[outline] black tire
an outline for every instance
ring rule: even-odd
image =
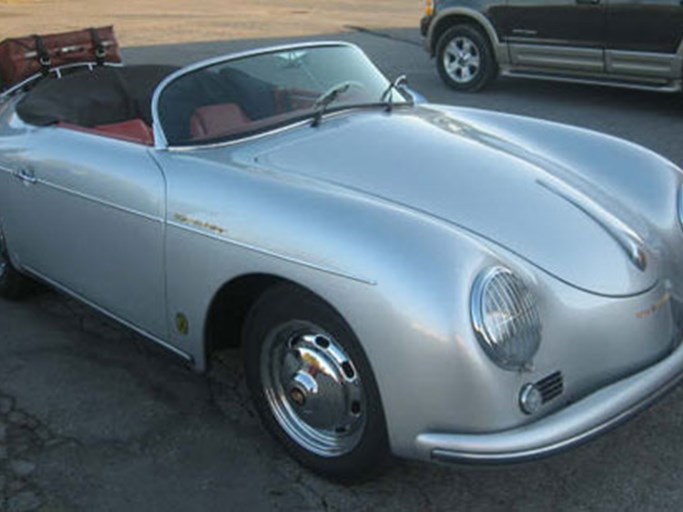
[[[497,76],[498,68],[490,42],[486,34],[476,26],[465,24],[458,24],[450,28],[439,38],[436,48],[436,63],[439,74],[443,81],[450,87],[458,91],[467,92],[477,92],[486,86]],[[454,54],[454,50],[463,51],[462,60]],[[448,63],[454,65],[449,67]]]
[[[283,284],[268,290],[256,303],[248,316],[244,330],[246,379],[257,411],[266,429],[285,449],[299,463],[326,478],[347,483],[363,481],[376,475],[387,466],[390,456],[385,420],[379,392],[372,370],[358,341],[348,325],[331,307],[311,293],[293,285]],[[351,366],[338,365],[348,375],[352,375],[361,384],[351,385],[341,373],[341,385],[321,372],[322,365],[309,364],[312,356],[301,358],[301,348],[314,351],[313,361],[330,362],[324,358],[335,350],[340,350]],[[320,454],[308,446],[312,444],[305,427],[298,428],[297,420],[316,433],[322,433],[345,447],[343,452]],[[311,376],[319,386],[319,393],[301,391],[294,376]],[[331,411],[343,418],[331,424],[344,427],[317,426],[314,421],[330,419]],[[358,389],[362,390],[362,398],[352,402],[349,397],[358,393]],[[314,412],[321,402],[325,404],[322,413]],[[295,425],[294,432],[285,428],[286,424]],[[284,368],[288,361],[295,361],[295,365]],[[280,371],[273,371],[280,360]],[[307,340],[316,342],[307,344],[300,340]],[[344,395],[345,400],[335,400]],[[281,393],[275,392],[276,385]]]
[[[11,300],[18,300],[27,296],[32,288],[32,282],[16,270],[12,264],[9,257],[9,253],[2,230],[0,228],[0,297]]]

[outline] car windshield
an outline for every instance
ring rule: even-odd
[[[197,145],[239,138],[319,115],[323,110],[330,111],[353,106],[378,105],[385,101],[391,85],[360,49],[353,46],[329,44],[286,49],[221,61],[186,73],[166,85],[159,96],[157,112],[159,121],[169,146]],[[397,91],[392,91],[394,104],[402,104],[408,101]]]

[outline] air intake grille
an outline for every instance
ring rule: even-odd
[[[536,386],[541,393],[543,402],[544,404],[557,397],[562,394],[564,387],[563,374],[558,371],[542,379],[536,383]]]

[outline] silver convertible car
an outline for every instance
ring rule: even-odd
[[[646,407],[681,380],[683,365],[680,328],[683,287],[682,172],[671,162],[634,144],[586,130],[523,117],[416,102],[402,80],[389,82],[356,46],[333,42],[270,48],[208,60],[179,70],[160,66],[96,67],[30,82],[4,93],[0,107],[0,294],[8,299],[24,296],[30,278],[45,282],[79,299],[180,356],[200,372],[207,368],[215,351],[242,346],[247,381],[263,423],[296,460],[329,478],[352,479],[371,474],[394,455],[416,459],[473,463],[517,462],[555,453],[602,433]]]

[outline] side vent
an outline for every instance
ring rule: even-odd
[[[542,379],[535,384],[537,388],[541,393],[542,397],[542,403],[544,404],[561,395],[564,390],[564,382],[562,373],[558,371]]]

